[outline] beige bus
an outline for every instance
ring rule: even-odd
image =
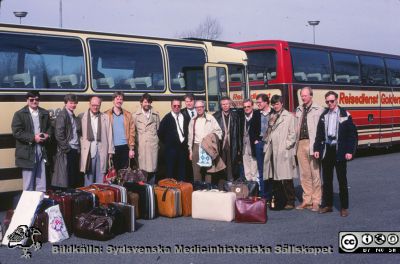
[[[73,93],[78,95],[79,101],[77,113],[85,111],[88,107],[88,97],[93,94],[99,95],[103,98],[102,112],[111,107],[111,94],[116,91],[124,91],[126,96],[124,107],[133,113],[139,106],[139,98],[146,92],[151,94],[154,100],[153,105],[162,117],[170,110],[170,100],[174,97],[181,97],[186,93],[193,93],[196,98],[207,100],[207,109],[212,112],[218,110],[218,101],[221,96],[230,96],[239,108],[241,101],[248,96],[246,65],[247,61],[245,52],[206,41],[185,40],[115,34],[0,24],[0,106],[1,112],[0,135],[0,200],[2,194],[20,191],[22,187],[21,173],[15,166],[14,154],[15,150],[15,141],[11,132],[11,122],[14,113],[26,104],[24,96],[27,90],[36,90],[41,92],[40,106],[49,110],[54,118],[62,108],[64,94]]]

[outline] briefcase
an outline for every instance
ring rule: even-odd
[[[156,216],[156,206],[154,190],[153,186],[149,184],[144,183],[126,182],[125,181],[124,186],[129,191],[134,192],[138,194],[139,196],[139,214],[142,219],[148,219],[146,220],[154,219]]]
[[[154,188],[157,206],[158,212],[159,215],[168,217],[172,218],[177,217],[182,215],[181,189],[171,187],[155,186]]]
[[[256,197],[250,197],[248,198],[240,198],[236,200],[235,205],[235,221],[239,223],[245,222],[246,223],[266,223],[267,221],[266,201],[264,198]]]
[[[191,215],[192,207],[192,199],[193,185],[190,183],[179,181],[179,182],[174,179],[170,178],[165,179],[161,180],[158,183],[159,186],[168,187],[172,187],[177,188],[181,191],[182,211],[182,215],[185,216],[189,216]]]
[[[121,212],[124,218],[124,231],[127,232],[134,232],[135,230],[136,219],[135,212],[135,206],[124,203],[119,203],[115,202],[111,204],[115,206],[121,211]]]
[[[228,192],[216,190],[211,190],[194,191],[192,195],[192,218],[211,220],[225,221],[229,222],[235,219],[235,205],[236,195],[232,192]]]
[[[32,226],[38,229],[40,229],[39,230],[41,234],[36,236],[34,240],[44,243],[48,242],[48,235],[49,217],[45,210],[52,206],[58,204],[55,200],[48,198],[44,198],[40,203],[36,209],[33,225]]]

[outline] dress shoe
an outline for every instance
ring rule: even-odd
[[[298,210],[308,209],[312,207],[311,206],[310,204],[303,203],[299,205],[295,208]]]
[[[332,210],[333,212],[332,207],[326,206],[327,207],[320,208],[319,211],[320,214],[332,212]]]
[[[315,212],[319,212],[320,208],[319,205],[313,205],[311,209],[311,211]]]
[[[349,214],[347,209],[341,209],[340,212],[340,216],[343,217],[347,217]]]
[[[295,208],[294,205],[288,204],[286,205],[285,205],[284,209],[287,210],[291,210]]]

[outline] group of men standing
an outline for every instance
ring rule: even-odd
[[[78,103],[78,97],[73,94],[67,94],[64,99],[65,106],[55,119],[53,125],[48,112],[39,106],[40,96],[38,92],[27,92],[27,105],[15,113],[12,123],[13,134],[16,139],[16,165],[22,169],[24,190],[46,191],[45,163],[47,159],[45,145],[56,141],[57,149],[54,160],[54,169],[51,185],[63,188],[80,186],[79,172],[84,173],[84,185],[102,181],[111,161],[117,170],[128,167],[131,159],[136,157],[140,168],[148,173],[150,183],[155,183],[158,166],[159,141],[163,143],[166,177],[186,181],[204,181],[218,185],[224,180],[234,180],[240,177],[247,180],[258,181],[260,188],[260,195],[270,201],[277,183],[282,188],[287,201],[284,209],[293,209],[295,205],[295,194],[293,180],[297,175],[297,159],[300,171],[300,178],[303,189],[303,201],[296,209],[309,209],[323,213],[332,212],[332,194],[333,168],[336,168],[339,183],[341,207],[341,216],[348,216],[348,195],[346,173],[346,161],[350,160],[356,145],[357,133],[350,115],[342,108],[337,105],[338,95],[332,91],[328,92],[325,97],[328,108],[324,109],[312,101],[313,92],[310,87],[304,87],[300,92],[303,103],[297,107],[295,116],[284,109],[282,96],[275,95],[270,98],[264,93],[256,96],[257,110],[253,109],[253,101],[249,99],[243,100],[243,113],[233,108],[229,97],[221,97],[220,102],[220,110],[211,115],[205,111],[205,102],[201,100],[195,101],[194,94],[187,94],[184,98],[186,108],[182,109],[182,104],[179,98],[172,99],[170,112],[161,119],[158,113],[151,107],[152,99],[149,94],[143,94],[140,100],[140,108],[133,114],[122,108],[124,97],[123,92],[115,92],[113,96],[113,107],[105,112],[100,112],[102,99],[96,95],[90,98],[88,111],[77,116],[74,112]],[[320,175],[320,160],[322,158],[323,184]]]

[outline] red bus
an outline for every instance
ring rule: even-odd
[[[279,94],[283,96],[285,101],[285,107],[292,112],[302,102],[299,93],[302,87],[309,86],[314,89],[314,101],[325,107],[324,96],[328,90],[335,90],[339,95],[339,105],[345,107],[351,114],[358,129],[360,147],[375,146],[389,146],[400,143],[400,56],[316,45],[275,40],[263,40],[230,44],[230,46],[245,51],[248,57],[248,76],[250,88],[250,97],[254,99],[258,93],[265,93],[269,95]]]

